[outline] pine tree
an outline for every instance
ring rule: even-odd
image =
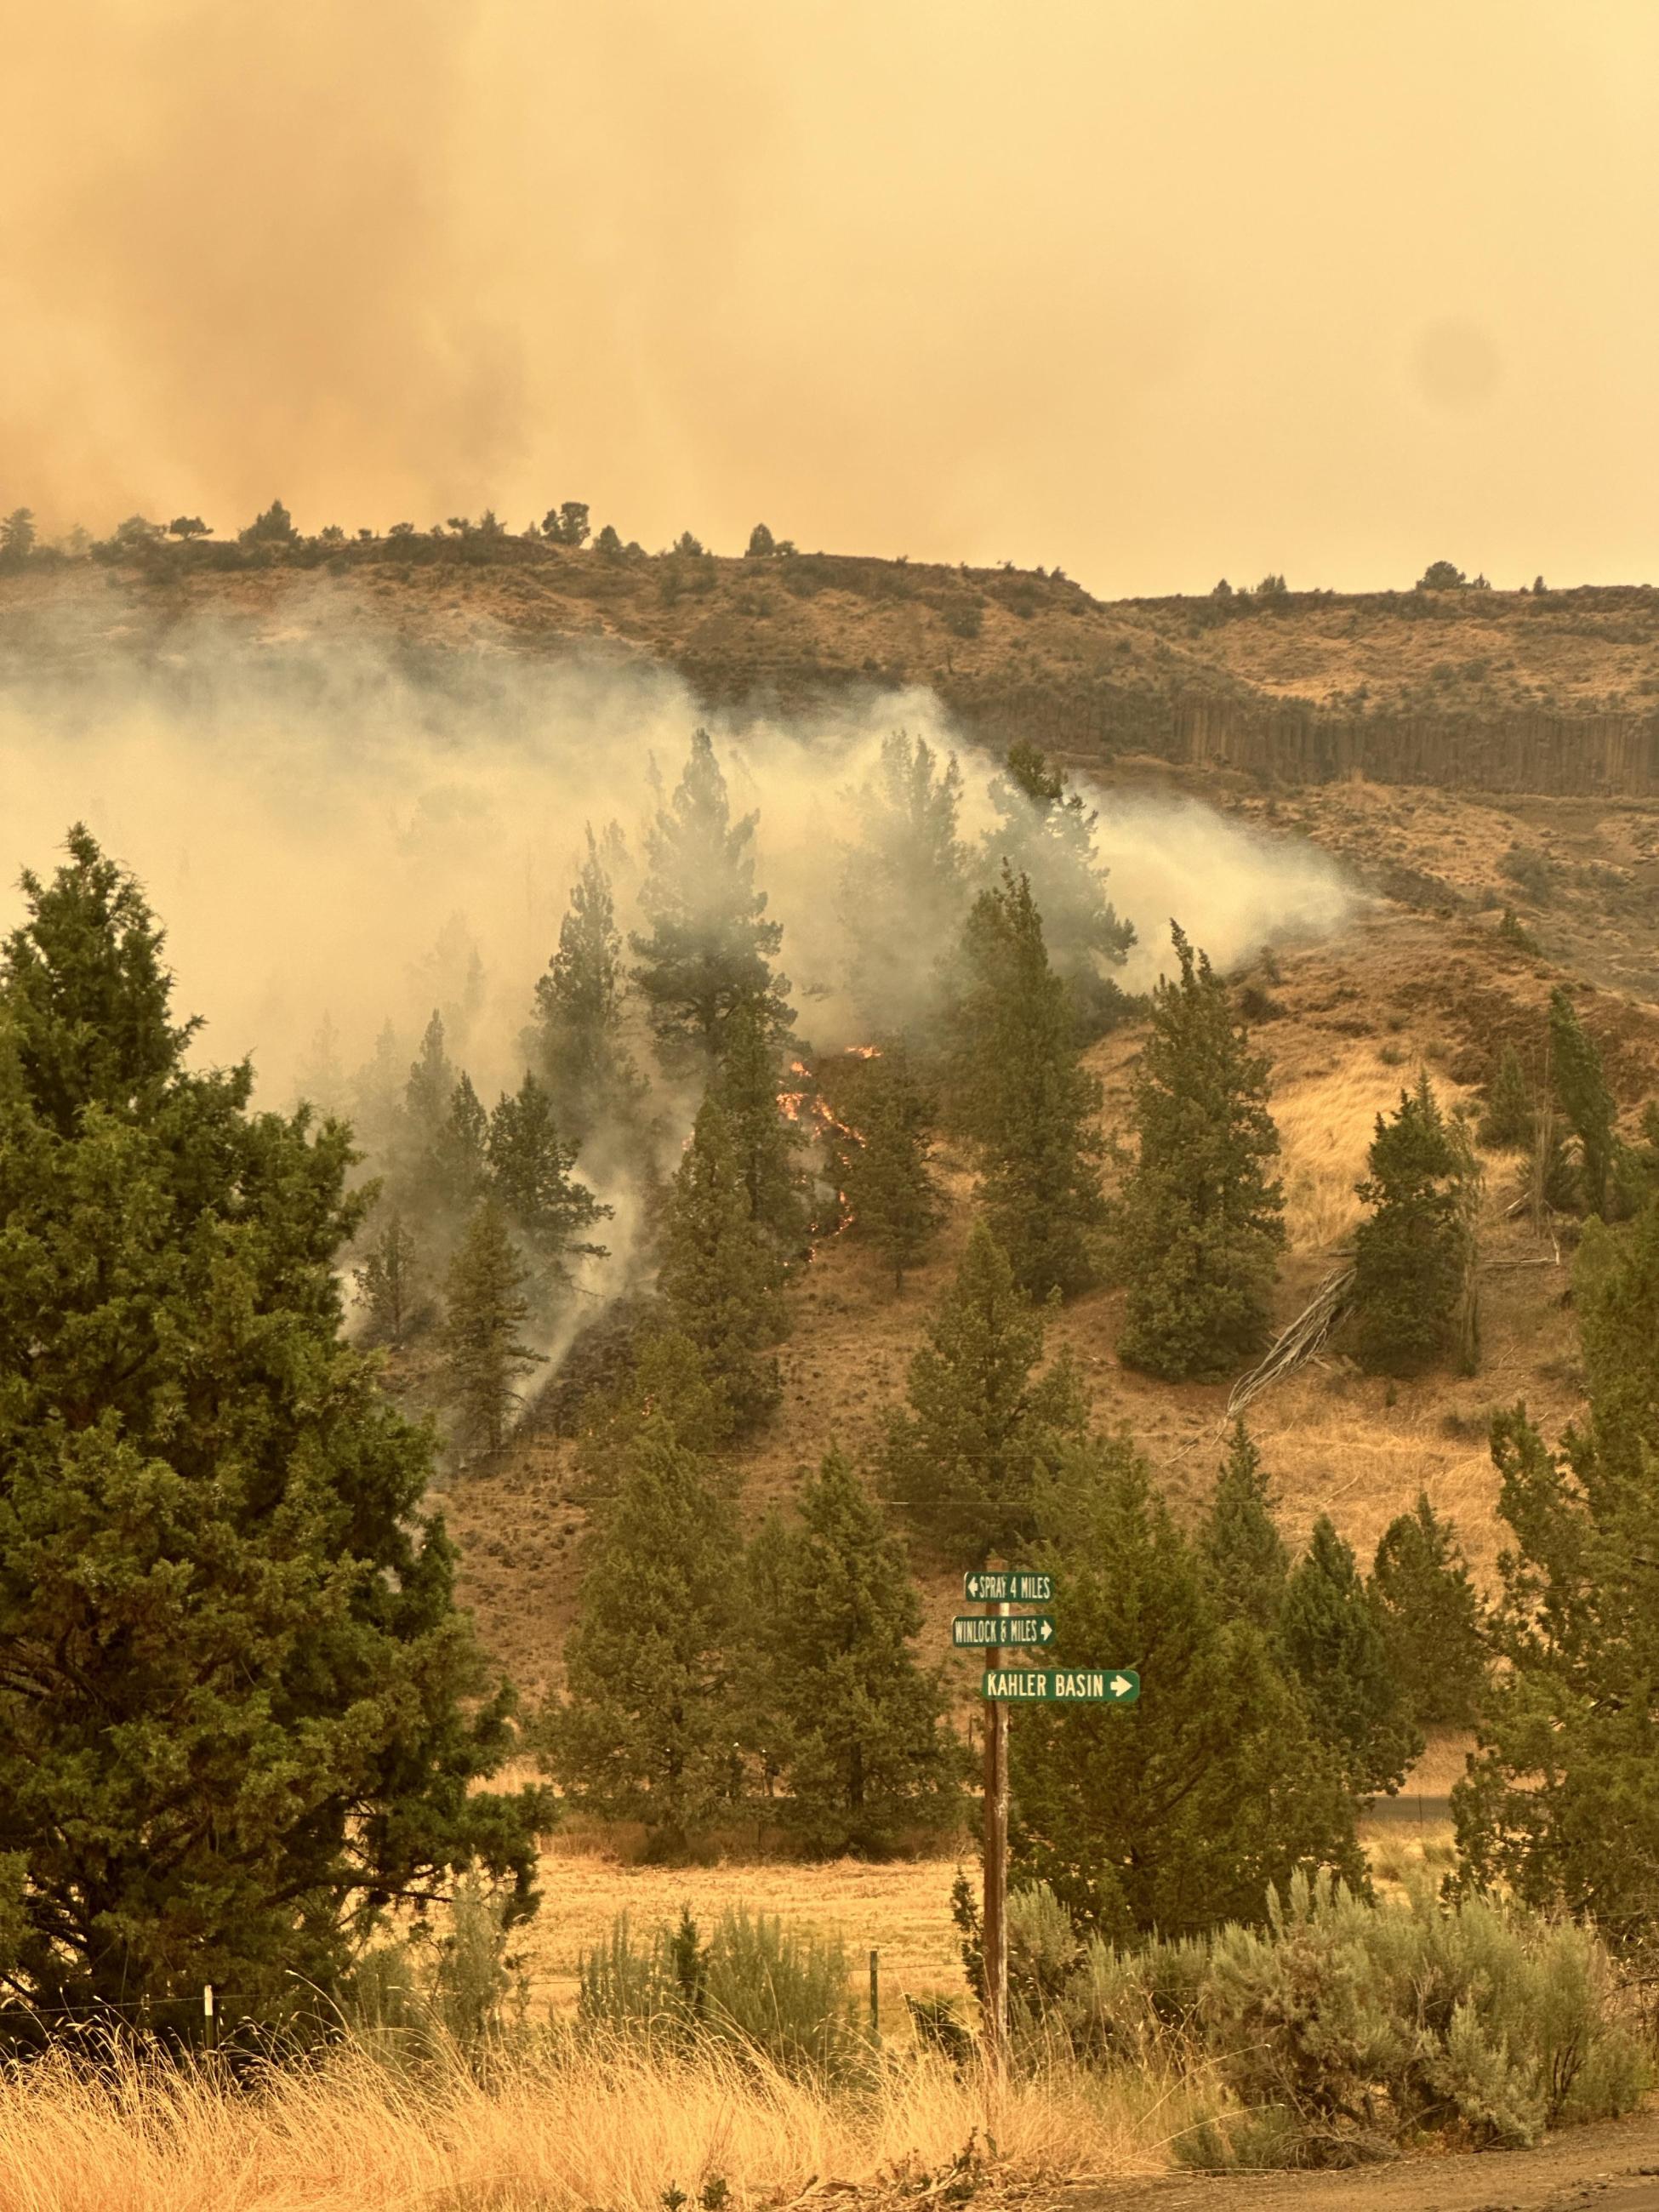
[[[339,1036],[331,1015],[325,1014],[313,1038],[305,1062],[301,1066],[296,1080],[296,1103],[306,1102],[324,1115],[340,1115],[347,1102],[347,1085],[339,1059]]]
[[[885,1036],[915,1033],[925,1024],[938,1000],[937,980],[926,957],[918,959],[918,949],[946,946],[959,932],[967,896],[967,860],[957,830],[963,780],[954,755],[943,761],[922,738],[897,731],[883,741],[878,767],[854,795],[857,834],[843,856],[838,910],[849,942],[849,981],[861,1017],[872,1034]]]
[[[651,928],[629,940],[639,963],[632,973],[645,998],[665,1066],[681,1068],[700,1054],[718,1060],[726,1023],[738,1006],[759,1001],[775,1035],[792,1026],[787,978],[773,974],[769,963],[781,942],[781,924],[763,920],[767,896],[754,888],[755,858],[750,847],[758,815],[731,818],[726,787],[706,731],[696,732],[686,769],[668,807],[659,811],[647,839],[647,872],[639,900]]]
[[[434,1153],[452,1109],[458,1074],[447,1054],[444,1021],[434,1009],[422,1036],[419,1054],[409,1069],[391,1149],[392,1186],[399,1201],[413,1210],[422,1208],[429,1202]]]
[[[1360,1797],[1396,1790],[1407,1768],[1424,1747],[1407,1695],[1393,1674],[1382,1632],[1358,1573],[1352,1551],[1322,1513],[1315,1522],[1309,1549],[1291,1576],[1281,1616],[1280,1639],[1286,1659],[1303,1685],[1315,1729],[1340,1757],[1352,1791]]]
[[[1086,1034],[1098,1036],[1122,1013],[1124,997],[1109,971],[1121,968],[1136,938],[1133,925],[1119,918],[1105,891],[1106,873],[1094,849],[1097,815],[1069,786],[1066,772],[1053,766],[1039,749],[1020,741],[1006,756],[1006,777],[993,780],[989,796],[1000,820],[987,836],[988,853],[1000,866],[1027,877],[1041,913],[1053,963],[1070,990],[1074,1008]]]
[[[611,886],[591,828],[586,832],[586,854],[560,928],[558,948],[536,987],[536,1021],[531,1037],[533,1054],[558,1127],[574,1149],[636,1127],[648,1087],[629,1056],[623,1034],[623,980]]]
[[[544,1717],[549,1763],[570,1800],[606,1817],[644,1823],[657,1857],[679,1854],[728,1794],[732,1749],[739,1720],[732,1679],[737,1565],[742,1551],[732,1509],[706,1460],[680,1442],[665,1416],[647,1418],[633,1447],[623,1486],[599,1523],[582,1582],[580,1616],[566,1643],[567,1698]]]
[[[1268,1062],[1249,1050],[1246,1031],[1234,1021],[1224,985],[1177,927],[1171,929],[1180,973],[1160,981],[1153,993],[1151,1032],[1133,1078],[1132,1108],[1139,1151],[1112,1210],[1115,1268],[1127,1291],[1119,1358],[1170,1381],[1222,1375],[1261,1347],[1283,1229],[1281,1187],[1267,1171],[1279,1143],[1267,1103]]]
[[[1255,1446],[1241,1416],[1234,1425],[1227,1456],[1219,1471],[1211,1505],[1200,1533],[1199,1549],[1212,1602],[1222,1620],[1248,1620],[1270,1636],[1276,1633],[1283,1611],[1290,1571],[1289,1553],[1274,1517],[1274,1501]]]
[[[909,1411],[889,1415],[883,1458],[885,1492],[943,1553],[966,1566],[1014,1548],[1034,1533],[1037,1492],[1066,1443],[1085,1432],[1088,1407],[1075,1372],[1065,1355],[1038,1377],[1044,1342],[1043,1318],[1016,1282],[1006,1256],[983,1222],[971,1232],[961,1267],[910,1366],[907,1394]]]
[[[1484,1109],[1477,1127],[1478,1142],[1490,1150],[1525,1150],[1534,1143],[1536,1117],[1532,1096],[1515,1047],[1505,1046],[1497,1071],[1486,1091]]]
[[[911,1647],[923,1623],[920,1597],[906,1571],[903,1555],[848,1461],[833,1449],[801,1488],[798,1528],[767,1534],[750,1589],[768,1607],[749,1654],[750,1706],[771,1708],[781,1723],[782,1818],[801,1844],[817,1855],[879,1853],[895,1849],[905,1830],[937,1829],[959,1817],[957,1756],[941,1721],[945,1704],[942,1670],[921,1668]]]
[[[456,1081],[447,1111],[424,1159],[422,1184],[428,1206],[452,1221],[467,1214],[483,1194],[489,1178],[487,1155],[489,1116],[468,1075],[463,1071]]]
[[[871,1245],[893,1270],[895,1291],[902,1290],[905,1272],[923,1257],[945,1216],[944,1196],[928,1156],[936,1103],[915,1077],[902,1046],[892,1046],[865,1065],[854,1102],[860,1124],[855,1133],[835,1128],[830,1133],[830,1164],[856,1236]]]
[[[567,1285],[571,1256],[605,1258],[606,1247],[586,1239],[583,1234],[615,1211],[573,1176],[576,1152],[560,1139],[549,1094],[533,1074],[526,1073],[515,1095],[502,1094],[489,1118],[483,1148],[491,1189],[538,1267],[544,1285]]]
[[[1368,1158],[1369,1176],[1356,1186],[1358,1197],[1373,1210],[1355,1233],[1354,1290],[1359,1362],[1371,1373],[1413,1376],[1457,1351],[1471,1362],[1474,1244],[1470,1218],[1474,1187],[1474,1164],[1463,1132],[1443,1116],[1425,1073],[1413,1092],[1403,1092],[1393,1117],[1378,1116]]]
[[[353,1075],[349,1091],[349,1116],[356,1137],[368,1157],[378,1163],[390,1163],[399,1135],[407,1071],[392,1024],[387,1021],[378,1033],[374,1055]]]
[[[514,1245],[503,1212],[494,1198],[487,1198],[477,1207],[447,1271],[442,1337],[444,1398],[454,1413],[456,1442],[464,1453],[495,1455],[502,1447],[520,1397],[514,1386],[518,1377],[542,1363],[542,1357],[518,1340],[531,1311],[524,1290],[527,1272]]]
[[[1601,1053],[1581,1024],[1566,989],[1558,986],[1552,993],[1549,1012],[1550,1071],[1554,1097],[1576,1141],[1581,1203],[1587,1212],[1607,1216],[1611,1180],[1619,1148],[1615,1131],[1616,1105],[1606,1079]]]
[[[1058,1639],[1044,1664],[1136,1667],[1145,1684],[1140,1703],[1126,1710],[1023,1705],[1010,1731],[1012,1877],[1024,1887],[1045,1881],[1088,1932],[1120,1946],[1153,1931],[1168,1937],[1194,1934],[1227,1921],[1262,1921],[1270,1884],[1283,1887],[1296,1869],[1328,1867],[1363,1888],[1366,1881],[1340,1760],[1315,1736],[1297,1686],[1283,1673],[1267,1638],[1253,1622],[1220,1620],[1200,1561],[1152,1486],[1145,1463],[1121,1437],[1074,1446],[1043,1499],[1043,1526],[1030,1559],[1054,1572]]]
[[[414,1325],[421,1304],[421,1275],[419,1250],[398,1213],[394,1211],[368,1248],[362,1264],[354,1271],[354,1279],[367,1319],[367,1334],[372,1341],[399,1345]]]
[[[1000,887],[982,892],[971,912],[963,943],[968,983],[958,1013],[958,1067],[967,1127],[982,1150],[984,1212],[1020,1283],[1036,1297],[1076,1291],[1093,1279],[1095,1266],[1091,1233],[1105,1218],[1097,1167],[1103,1147],[1094,1119],[1101,1104],[1100,1085],[1080,1063],[1073,1015],[1066,986],[1050,967],[1029,881],[1005,870]]]
[[[1475,1720],[1489,1663],[1482,1631],[1482,1609],[1452,1525],[1436,1515],[1425,1492],[1420,1492],[1413,1511],[1395,1517],[1379,1542],[1370,1584],[1372,1605],[1381,1626],[1391,1674],[1419,1725],[1466,1728]]]
[[[695,1346],[736,1431],[751,1428],[776,1404],[780,1393],[776,1361],[770,1350],[787,1331],[777,1259],[763,1228],[753,1219],[729,1116],[715,1099],[706,1099],[672,1183],[665,1219],[659,1288],[674,1328]]]
[[[775,1034],[766,1002],[750,996],[732,1006],[722,1037],[721,1057],[710,1092],[726,1114],[752,1220],[761,1229],[784,1266],[798,1261],[807,1253],[807,1207],[799,1157],[805,1141],[798,1125],[786,1115],[780,1103],[782,1075]]]
[[[360,1226],[366,1200],[345,1194],[350,1139],[339,1125],[249,1110],[250,1067],[193,1073],[183,1058],[194,1024],[173,1021],[161,938],[137,885],[78,827],[52,882],[23,877],[27,918],[0,954],[0,1184],[8,1249],[0,1285],[0,1859],[15,1872],[6,1974],[14,1998],[43,2010],[195,1996],[204,1979],[236,1990],[256,2016],[277,2021],[300,1984],[332,1984],[392,1900],[431,1896],[472,1860],[513,1878],[527,1908],[540,1801],[477,1793],[512,1746],[507,1695],[494,1693],[453,1595],[453,1552],[420,1505],[430,1477],[430,1442],[386,1401],[369,1361],[344,1345],[336,1254]]]

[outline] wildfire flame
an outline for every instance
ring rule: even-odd
[[[813,1072],[801,1059],[791,1061],[789,1073],[803,1079],[804,1088],[781,1090],[776,1095],[779,1109],[789,1121],[799,1126],[814,1127],[822,1137],[833,1132],[860,1146],[864,1142],[861,1133],[836,1113],[830,1103],[817,1088]],[[846,1048],[844,1056],[866,1060],[880,1056],[881,1048],[872,1043]],[[836,1193],[840,1218],[834,1234],[850,1224],[852,1218],[844,1190]]]

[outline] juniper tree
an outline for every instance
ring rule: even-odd
[[[742,1547],[731,1504],[708,1461],[681,1442],[665,1415],[647,1417],[632,1446],[621,1489],[602,1516],[586,1558],[577,1620],[565,1644],[567,1697],[547,1711],[543,1725],[546,1759],[568,1799],[607,1818],[638,1820],[646,1826],[654,1856],[678,1854],[728,1794],[731,1756],[738,1719],[732,1675],[737,1566]]]
[[[1250,1050],[1246,1030],[1235,1022],[1224,984],[1177,927],[1171,927],[1179,973],[1161,980],[1153,991],[1150,1033],[1133,1074],[1131,1105],[1138,1151],[1110,1212],[1115,1271],[1127,1290],[1119,1358],[1170,1381],[1224,1374],[1260,1348],[1278,1252],[1284,1242],[1281,1186],[1267,1172],[1279,1143],[1267,1103],[1268,1063]]]
[[[1492,1452],[1502,1480],[1498,1510],[1515,1537],[1499,1557],[1501,1589],[1491,1618],[1491,1640],[1503,1663],[1483,1694],[1476,1758],[1451,1796],[1465,1888],[1504,1887],[1529,1906],[1587,1917],[1621,1950],[1649,1949],[1659,1917],[1659,1608],[1654,1602],[1654,1562],[1659,1559],[1659,1491],[1651,1479],[1659,1444],[1659,1210],[1652,1202],[1628,1231],[1591,1224],[1573,1272],[1591,1407],[1589,1421],[1570,1429],[1553,1451],[1520,1405],[1494,1419]]]
[[[1043,1495],[1040,1538],[1027,1557],[1054,1572],[1058,1635],[1050,1664],[1137,1668],[1146,1687],[1139,1704],[1128,1708],[1024,1706],[1010,1735],[1012,1875],[1025,1886],[1046,1881],[1085,1930],[1118,1946],[1153,1932],[1169,1937],[1265,1917],[1270,1884],[1283,1887],[1295,1869],[1328,1868],[1363,1887],[1366,1880],[1340,1759],[1313,1734],[1302,1696],[1255,1622],[1221,1619],[1200,1560],[1151,1484],[1146,1466],[1125,1437],[1073,1445]]]
[[[1283,1610],[1290,1570],[1290,1556],[1274,1517],[1274,1501],[1255,1446],[1242,1417],[1235,1422],[1226,1458],[1219,1470],[1211,1504],[1199,1534],[1199,1553],[1212,1601],[1220,1619],[1249,1620],[1270,1636],[1276,1632]]]
[[[368,1324],[367,1332],[371,1340],[398,1346],[413,1325],[420,1308],[420,1260],[418,1248],[399,1214],[394,1211],[368,1246],[362,1264],[354,1272],[354,1278]]]
[[[732,819],[726,787],[707,732],[696,732],[687,767],[667,808],[659,809],[647,840],[647,870],[639,901],[650,928],[629,940],[639,963],[632,974],[644,997],[665,1066],[682,1066],[698,1054],[718,1059],[727,1021],[738,1005],[759,1001],[774,1031],[781,1035],[792,1025],[787,978],[774,974],[769,963],[781,942],[781,924],[763,919],[767,896],[755,889],[752,841],[757,814]]]
[[[915,1076],[902,1046],[893,1046],[866,1063],[860,1080],[854,1109],[859,1116],[858,1130],[830,1132],[832,1170],[845,1202],[854,1234],[873,1248],[893,1270],[895,1291],[902,1289],[905,1273],[923,1257],[945,1215],[944,1195],[930,1162],[930,1141],[935,1108],[933,1098]]]
[[[1506,1046],[1486,1094],[1484,1107],[1477,1126],[1478,1142],[1492,1150],[1525,1150],[1534,1139],[1536,1117],[1532,1095],[1515,1047]]]
[[[857,831],[844,852],[839,890],[839,915],[849,942],[849,981],[860,1015],[872,1033],[884,1036],[913,1032],[924,1024],[938,1000],[938,983],[929,956],[949,945],[959,931],[967,896],[967,855],[957,830],[963,779],[954,755],[942,760],[925,740],[900,731],[884,739],[877,767],[854,796]]]
[[[1097,859],[1095,844],[1096,814],[1068,785],[1067,776],[1034,746],[1021,741],[1008,750],[1005,775],[992,781],[989,796],[1000,820],[987,836],[987,850],[996,863],[1027,876],[1042,918],[1053,963],[1068,986],[1079,1019],[1091,1036],[1102,1033],[1123,1008],[1123,995],[1109,972],[1122,966],[1136,936],[1133,926],[1118,916],[1105,891],[1106,872]]]
[[[606,1247],[585,1238],[585,1233],[615,1211],[573,1176],[576,1152],[561,1140],[548,1093],[532,1073],[526,1073],[515,1095],[502,1094],[489,1118],[483,1148],[490,1188],[537,1265],[544,1285],[566,1284],[571,1256],[605,1257]]]
[[[453,1412],[455,1439],[463,1453],[493,1455],[501,1449],[520,1398],[516,1382],[543,1362],[541,1356],[519,1340],[532,1310],[524,1292],[528,1273],[513,1242],[505,1214],[494,1197],[486,1197],[475,1210],[447,1271],[441,1340],[443,1400]]]
[[[1355,1188],[1371,1212],[1354,1234],[1354,1285],[1358,1351],[1361,1364],[1370,1372],[1410,1376],[1455,1352],[1472,1366],[1474,1346],[1474,1244],[1470,1218],[1474,1187],[1474,1162],[1463,1131],[1443,1117],[1425,1073],[1414,1092],[1403,1091],[1392,1117],[1378,1116],[1368,1158],[1369,1175]]]
[[[1607,1216],[1611,1183],[1618,1149],[1615,1102],[1607,1082],[1601,1052],[1583,1028],[1565,988],[1559,986],[1552,992],[1549,1012],[1550,1072],[1553,1095],[1576,1141],[1582,1205],[1588,1212]]]
[[[648,1087],[628,1053],[623,1030],[623,976],[611,882],[591,828],[586,832],[586,853],[560,928],[558,948],[536,986],[536,1020],[531,1036],[532,1048],[559,1128],[574,1148],[636,1126]]]
[[[303,1984],[332,1984],[390,1904],[441,1893],[452,1872],[476,1861],[513,1880],[526,1908],[541,1801],[477,1791],[512,1747],[508,1697],[492,1686],[453,1595],[453,1551],[420,1505],[431,1476],[430,1438],[402,1419],[377,1389],[373,1363],[343,1343],[337,1255],[361,1224],[365,1200],[344,1188],[354,1155],[341,1124],[251,1110],[248,1066],[196,1073],[183,1057],[195,1024],[173,1018],[161,935],[137,885],[77,826],[54,879],[22,878],[27,917],[0,954],[0,1193],[7,1227],[0,1309],[0,1862],[15,1871],[5,1978],[15,1998],[43,2010],[179,1999],[211,1980],[276,2021]]]
[[[1391,1673],[1418,1724],[1464,1728],[1474,1723],[1489,1660],[1482,1630],[1482,1607],[1452,1524],[1437,1516],[1425,1492],[1420,1492],[1413,1512],[1395,1516],[1379,1541],[1369,1587],[1372,1606],[1381,1627]]]
[[[780,1816],[805,1849],[820,1855],[891,1851],[907,1830],[937,1829],[959,1817],[957,1755],[941,1719],[946,1704],[941,1668],[920,1666],[911,1646],[923,1623],[921,1601],[899,1547],[845,1456],[832,1449],[800,1490],[799,1525],[782,1533],[768,1531],[750,1590],[766,1607],[749,1648],[750,1703],[769,1710],[781,1724],[774,1758],[785,1790]]]
[[[773,1347],[787,1332],[787,1316],[780,1292],[781,1272],[775,1249],[750,1210],[730,1118],[713,1097],[705,1100],[672,1186],[665,1217],[659,1289],[675,1329],[695,1346],[736,1431],[751,1428],[776,1404],[781,1391]]]
[[[769,1241],[781,1262],[787,1265],[804,1257],[806,1250],[807,1206],[799,1157],[805,1143],[801,1132],[780,1105],[782,1074],[770,1012],[763,1000],[750,996],[732,1006],[724,1031],[720,1060],[710,1093],[726,1114],[751,1218]]]
[[[1092,1279],[1095,1271],[1092,1233],[1105,1218],[1098,1164],[1103,1146],[1094,1121],[1102,1101],[1099,1083],[1081,1064],[1068,990],[1050,965],[1029,880],[1004,868],[1000,885],[981,894],[970,914],[964,940],[966,987],[957,1016],[959,1079],[965,1123],[981,1150],[983,1210],[1019,1282],[1035,1296],[1077,1291]]]
[[[1078,1377],[1065,1354],[1039,1376],[1044,1346],[1043,1318],[1014,1279],[1007,1260],[984,1223],[977,1223],[960,1267],[909,1367],[907,1411],[889,1414],[882,1455],[885,1492],[941,1552],[967,1566],[1019,1545],[1034,1533],[1036,1493],[1065,1444],[1085,1432],[1088,1408]]]
[[[1352,1548],[1322,1513],[1315,1522],[1309,1548],[1291,1575],[1281,1613],[1279,1638],[1286,1661],[1304,1686],[1314,1728],[1340,1759],[1350,1785],[1358,1797],[1395,1791],[1424,1745],[1407,1694],[1394,1674],[1382,1631],[1358,1572]]]

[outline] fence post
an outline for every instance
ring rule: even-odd
[[[204,1984],[202,1992],[205,2046],[209,2051],[217,2051],[217,2024],[214,1985],[210,1982]]]
[[[880,2039],[879,2021],[879,1950],[873,1948],[869,1950],[869,2008],[872,2039],[878,2043]]]

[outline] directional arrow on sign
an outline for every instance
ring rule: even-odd
[[[1053,1601],[1053,1575],[1045,1571],[986,1569],[969,1571],[963,1577],[963,1597],[969,1602],[992,1603],[1046,1603]]]
[[[1126,1705],[1138,1701],[1140,1690],[1139,1675],[1134,1669],[1030,1668],[1011,1668],[986,1673],[982,1677],[981,1696],[998,1702],[1062,1703],[1085,1702]]]
[[[1013,1646],[1043,1648],[1052,1643],[1057,1629],[1053,1616],[1027,1614],[1024,1615],[965,1615],[954,1617],[952,1624],[953,1644],[957,1647]]]

